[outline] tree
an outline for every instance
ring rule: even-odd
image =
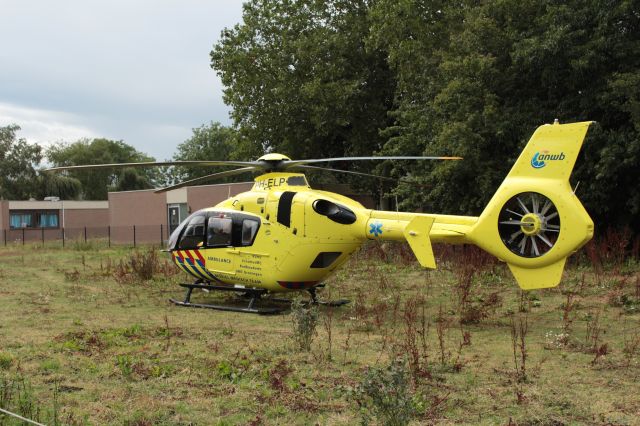
[[[104,139],[82,140],[69,144],[62,143],[51,146],[46,152],[47,157],[54,166],[65,166],[91,164],[120,163],[154,161],[154,159],[138,151],[133,147],[121,141],[115,141]],[[82,185],[82,198],[90,200],[107,200],[108,191],[120,191],[152,188],[159,175],[158,170],[133,168],[123,169],[113,169],[82,171],[68,171],[65,175],[77,179]]]
[[[384,131],[389,138],[384,152],[395,153],[416,150],[420,153],[462,155],[464,162],[396,168],[396,173],[417,175],[432,188],[422,194],[403,187],[399,191],[411,207],[422,206],[451,213],[478,213],[490,198],[533,131],[539,124],[557,119],[564,122],[592,119],[601,123],[589,133],[574,179],[583,183],[577,192],[599,226],[631,224],[640,230],[640,193],[635,189],[640,178],[640,54],[640,10],[636,3],[603,1],[559,3],[550,1],[537,2],[503,1],[447,3],[412,0],[382,0],[375,5],[371,40],[377,47],[389,51],[390,67],[396,72],[395,123]],[[616,186],[628,190],[612,191]]]
[[[16,200],[27,199],[34,195],[36,172],[35,168],[42,158],[41,147],[35,144],[31,144],[22,138],[17,138],[16,134],[21,128],[16,125],[11,125],[0,128],[0,199],[12,199]]]
[[[237,131],[232,128],[221,125],[219,122],[213,122],[198,128],[194,128],[192,137],[179,145],[173,159],[177,161],[226,160],[245,160],[244,154],[238,151],[238,142],[239,136]],[[204,176],[221,171],[228,170],[224,169],[207,167],[176,167],[171,172],[171,181],[178,182]],[[221,179],[216,182],[225,182],[229,179]]]
[[[82,183],[77,179],[56,173],[40,170],[35,180],[36,184],[35,193],[35,198],[41,200],[49,196],[56,196],[63,200],[71,200],[78,199],[82,194]]]
[[[275,150],[294,158],[370,154],[382,147],[383,140],[377,131],[385,125],[393,94],[392,76],[386,64],[384,52],[367,49],[365,43],[369,30],[368,14],[369,1],[332,0],[328,1],[298,0],[286,2],[275,0],[251,0],[244,5],[243,22],[232,29],[225,29],[220,40],[211,53],[211,67],[216,69],[225,86],[224,95],[225,102],[233,107],[232,116],[240,134],[238,152],[255,158],[270,150]]]
[[[543,123],[595,120],[600,123],[590,131],[572,181],[581,183],[577,192],[599,227],[630,225],[640,232],[640,190],[636,189],[640,176],[640,8],[637,2],[601,0],[564,2],[500,0],[447,2],[443,0],[295,1],[253,0],[244,5],[243,23],[225,31],[211,54],[212,64],[223,80],[225,101],[233,107],[232,117],[239,132],[238,151],[256,157],[266,150],[277,150],[294,158],[302,158],[381,153],[399,155],[461,155],[465,161],[434,163],[387,163],[379,167],[379,172],[413,179],[425,184],[425,191],[401,184],[395,191],[406,208],[457,214],[477,214],[484,208],[536,127]]]

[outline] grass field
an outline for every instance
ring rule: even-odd
[[[176,283],[188,279],[165,260],[164,255],[149,249],[103,248],[81,243],[67,249],[33,246],[0,248],[0,407],[47,424],[200,424],[357,424],[363,422],[386,424],[596,424],[640,424],[640,266],[636,261],[594,258],[581,254],[569,267],[559,289],[521,293],[506,268],[474,250],[439,250],[439,270],[421,271],[405,247],[368,245],[326,283],[322,298],[349,298],[353,303],[337,308],[295,306],[293,314],[262,316],[174,307],[166,299],[183,295]],[[217,300],[228,297],[194,293],[194,301]],[[0,414],[0,425],[20,423]]]

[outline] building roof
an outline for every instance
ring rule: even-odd
[[[11,210],[60,210],[64,208],[64,210],[95,209],[108,209],[109,205],[108,201],[8,201],[10,211]]]

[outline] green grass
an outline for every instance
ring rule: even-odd
[[[0,248],[0,407],[35,415],[46,424],[355,424],[376,411],[368,405],[362,383],[375,391],[377,374],[399,358],[409,381],[414,423],[451,424],[547,424],[637,424],[640,413],[640,313],[640,269],[636,263],[596,276],[587,266],[570,266],[560,287],[528,294],[524,299],[503,265],[478,263],[467,300],[471,321],[461,325],[456,284],[463,280],[461,255],[439,260],[439,270],[423,271],[393,245],[382,258],[377,250],[362,250],[327,283],[323,298],[351,298],[352,304],[338,308],[320,308],[316,336],[308,353],[295,344],[291,315],[262,316],[183,308],[171,305],[166,299],[183,295],[176,283],[189,279],[171,267],[160,268],[151,280],[141,281],[129,266],[134,251],[129,248],[84,247],[50,248],[27,246]],[[515,368],[511,323],[527,318],[525,374]],[[222,300],[228,296],[194,294],[194,300]],[[0,424],[15,424],[0,415]],[[521,350],[516,347],[516,357],[521,364]]]

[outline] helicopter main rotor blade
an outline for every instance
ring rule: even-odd
[[[211,180],[213,179],[226,177],[248,172],[256,170],[252,165],[251,167],[246,167],[223,172],[216,173],[201,177],[189,180],[170,186],[158,189],[153,192],[155,193],[161,193],[191,185],[193,184]]]
[[[88,165],[62,166],[45,169],[45,171],[81,170],[102,169],[108,168],[151,167],[174,166],[234,166],[238,167],[249,166],[255,166],[259,164],[257,162],[231,161],[170,161],[166,162],[147,162],[125,163],[100,164]]]
[[[371,174],[346,170],[335,169],[323,167],[303,165],[294,166],[296,170],[297,169],[315,171],[324,171],[342,173],[350,174],[368,177],[374,178],[382,180],[393,181],[397,181],[397,179]]]
[[[325,162],[348,161],[358,161],[381,160],[461,160],[463,157],[445,156],[378,156],[376,157],[342,157],[318,159],[300,160],[295,160],[283,162],[283,168],[286,169],[297,166],[315,163]]]
[[[421,186],[425,186],[420,183],[408,180],[403,179],[399,179],[377,175],[365,173],[346,170],[328,168],[324,167],[312,166],[304,165],[295,166],[295,169],[308,170],[314,171],[316,170],[321,171],[325,171],[341,173],[350,174],[373,178],[388,181],[398,182],[402,183],[415,184]]]

